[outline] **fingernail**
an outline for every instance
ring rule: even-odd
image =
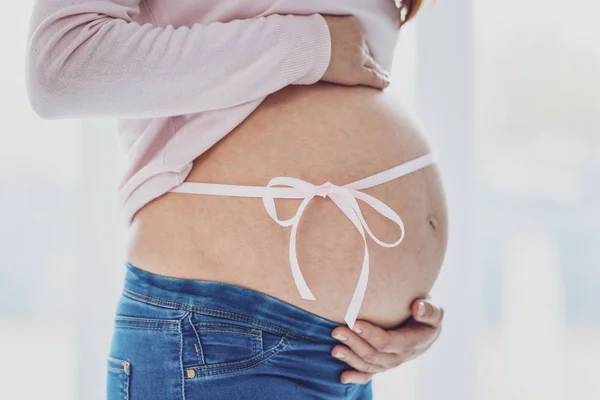
[[[344,384],[348,384],[355,383],[352,379],[347,378],[346,377],[343,381]]]
[[[418,314],[421,318],[422,317],[425,315],[426,311],[427,310],[426,305],[424,301],[419,301],[418,306]]]
[[[334,357],[341,359],[345,358],[346,357],[345,354],[340,352],[341,353],[338,353],[334,354]]]
[[[358,326],[354,326],[352,330],[357,333],[360,334],[362,333],[362,331]]]
[[[347,340],[347,337],[345,335],[341,334],[337,333],[339,334],[334,335],[334,339],[335,338],[339,340],[343,341]]]

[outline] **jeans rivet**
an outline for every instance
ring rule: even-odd
[[[194,378],[195,378],[196,374],[194,370],[192,369],[188,369],[187,372],[187,377],[191,379]]]

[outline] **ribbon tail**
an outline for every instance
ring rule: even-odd
[[[350,220],[359,232],[364,242],[364,253],[363,262],[359,278],[352,298],[344,318],[345,321],[351,329],[353,328],[364,299],[365,294],[368,281],[369,269],[369,256],[368,249],[364,227],[361,223],[364,219],[355,199],[349,191],[346,190],[333,193],[329,196],[338,207]]]
[[[297,288],[302,298],[306,300],[316,300],[316,299],[310,290],[301,272],[297,257],[296,246],[296,241],[297,231],[301,215],[314,195],[313,196],[307,197],[300,205],[293,224],[290,237],[289,255],[292,274]]]
[[[363,302],[366,291],[368,281],[369,269],[369,256],[366,239],[365,242],[365,249],[363,263],[358,282],[344,319],[348,325],[350,329],[353,329],[354,325]]]

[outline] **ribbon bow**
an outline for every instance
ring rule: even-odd
[[[365,232],[378,244],[385,247],[394,247],[400,244],[404,238],[405,231],[403,222],[399,215],[388,206],[372,196],[346,186],[338,186],[328,182],[318,186],[309,183],[292,177],[275,177],[268,182],[267,189],[276,185],[292,187],[301,194],[300,198],[304,198],[299,207],[294,217],[287,220],[280,220],[277,215],[273,195],[270,190],[266,190],[262,198],[266,210],[273,220],[283,227],[292,226],[289,250],[290,263],[294,280],[302,298],[308,300],[316,300],[308,287],[300,270],[297,258],[296,245],[296,236],[300,218],[311,200],[316,196],[329,197],[350,220],[362,236],[364,244],[364,256],[360,274],[356,288],[344,319],[348,325],[352,329],[363,301],[367,286],[369,270],[369,256]],[[401,230],[401,236],[396,242],[392,243],[383,242],[374,235],[366,222],[356,199],[362,200],[379,213],[397,224]]]

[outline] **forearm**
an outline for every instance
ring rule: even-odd
[[[46,118],[80,118],[87,117],[154,118],[227,108],[263,97],[290,84],[310,84],[319,80],[328,66],[330,54],[329,31],[321,15],[306,16],[280,15],[205,25],[159,27],[148,23],[143,25],[133,22],[133,17],[139,13],[139,0],[123,0],[116,2],[80,1],[77,5],[61,0],[39,0],[34,11],[27,55],[27,81],[30,100],[37,113]]]

